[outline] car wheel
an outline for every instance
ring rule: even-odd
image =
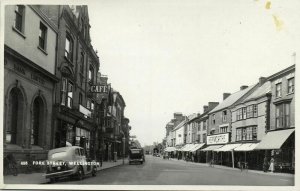
[[[56,178],[50,178],[50,183],[54,183],[58,180]]]
[[[83,179],[84,171],[83,173],[83,168],[80,166],[79,165],[77,172],[77,178],[78,180],[82,180]]]
[[[92,173],[92,177],[93,175],[95,177],[97,173],[97,168],[95,167],[93,167]]]

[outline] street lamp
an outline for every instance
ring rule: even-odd
[[[125,134],[123,134],[123,139],[122,137],[123,145],[123,166],[125,164],[124,159],[125,161]]]

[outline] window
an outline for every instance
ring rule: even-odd
[[[246,119],[246,107],[243,107],[242,110],[242,119]]]
[[[215,114],[213,114],[212,117],[212,124],[215,124]]]
[[[227,126],[225,127],[220,127],[220,133],[226,133],[228,131],[228,127]]]
[[[72,108],[73,102],[73,85],[68,79],[64,78],[62,78],[62,82],[61,97],[61,105],[68,106],[66,107]]]
[[[81,106],[82,104],[82,98],[83,100],[82,96],[83,98],[82,93],[79,93],[79,102],[78,102]]]
[[[88,78],[89,82],[93,82],[94,72],[94,70],[92,66],[90,65],[89,69]]]
[[[39,47],[44,50],[46,50],[46,43],[47,27],[41,22],[40,23],[39,39]]]
[[[91,104],[91,109],[93,112],[94,108],[94,101],[92,99]]]
[[[207,120],[203,121],[203,130],[206,130],[207,124],[206,126],[207,121],[205,121]]]
[[[226,110],[222,112],[222,121],[225,122],[227,121],[227,111]]]
[[[202,136],[203,140],[203,143],[206,143],[206,134],[205,132]]]
[[[288,93],[294,93],[294,78],[290,78],[289,80],[288,78]]]
[[[282,83],[278,83],[277,85],[276,83],[276,95],[275,93],[276,97],[281,97],[282,92],[281,91],[282,87]]]
[[[253,117],[257,117],[257,112],[258,114],[257,109],[257,105],[253,105]]]
[[[236,131],[236,141],[254,140],[257,140],[257,127],[255,126],[251,126],[253,127],[249,127],[237,128]]]
[[[80,67],[80,73],[83,74],[84,66],[84,54],[85,56],[84,52],[81,52],[81,56]]]
[[[91,109],[91,100],[89,99],[87,99],[87,108],[90,109]]]
[[[24,11],[25,7],[22,5],[17,5],[15,9],[15,28],[19,31],[23,33],[24,31]]]
[[[201,140],[201,135],[199,133],[198,136],[197,140],[200,144]]]
[[[71,37],[69,37],[71,36],[67,34],[66,38],[65,49],[65,56],[68,60],[72,61],[73,55],[73,41]]]
[[[285,128],[290,126],[290,103],[282,103],[284,104],[277,105],[276,108],[276,128]]]

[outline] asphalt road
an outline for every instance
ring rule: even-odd
[[[234,169],[226,168],[228,169],[210,167],[189,162],[173,160],[167,160],[157,157],[146,155],[146,162],[142,165],[138,164],[134,165],[129,165],[127,164],[115,167],[98,172],[97,177],[86,177],[84,180],[78,181],[61,180],[55,184],[80,184],[103,185],[229,185],[252,186],[294,186],[294,178],[289,176],[271,175],[269,174],[257,173],[249,171],[241,171]]]

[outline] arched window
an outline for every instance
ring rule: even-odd
[[[15,87],[11,91],[9,95],[8,115],[8,121],[6,129],[6,143],[17,144],[21,144],[21,139],[22,135],[21,134],[23,122],[23,118],[24,100],[23,95],[19,89]]]
[[[42,140],[40,135],[42,134],[43,123],[44,117],[44,105],[42,100],[40,97],[36,97],[33,103],[32,112],[32,121],[31,138],[31,144],[34,145],[38,145],[42,146],[41,140]]]

